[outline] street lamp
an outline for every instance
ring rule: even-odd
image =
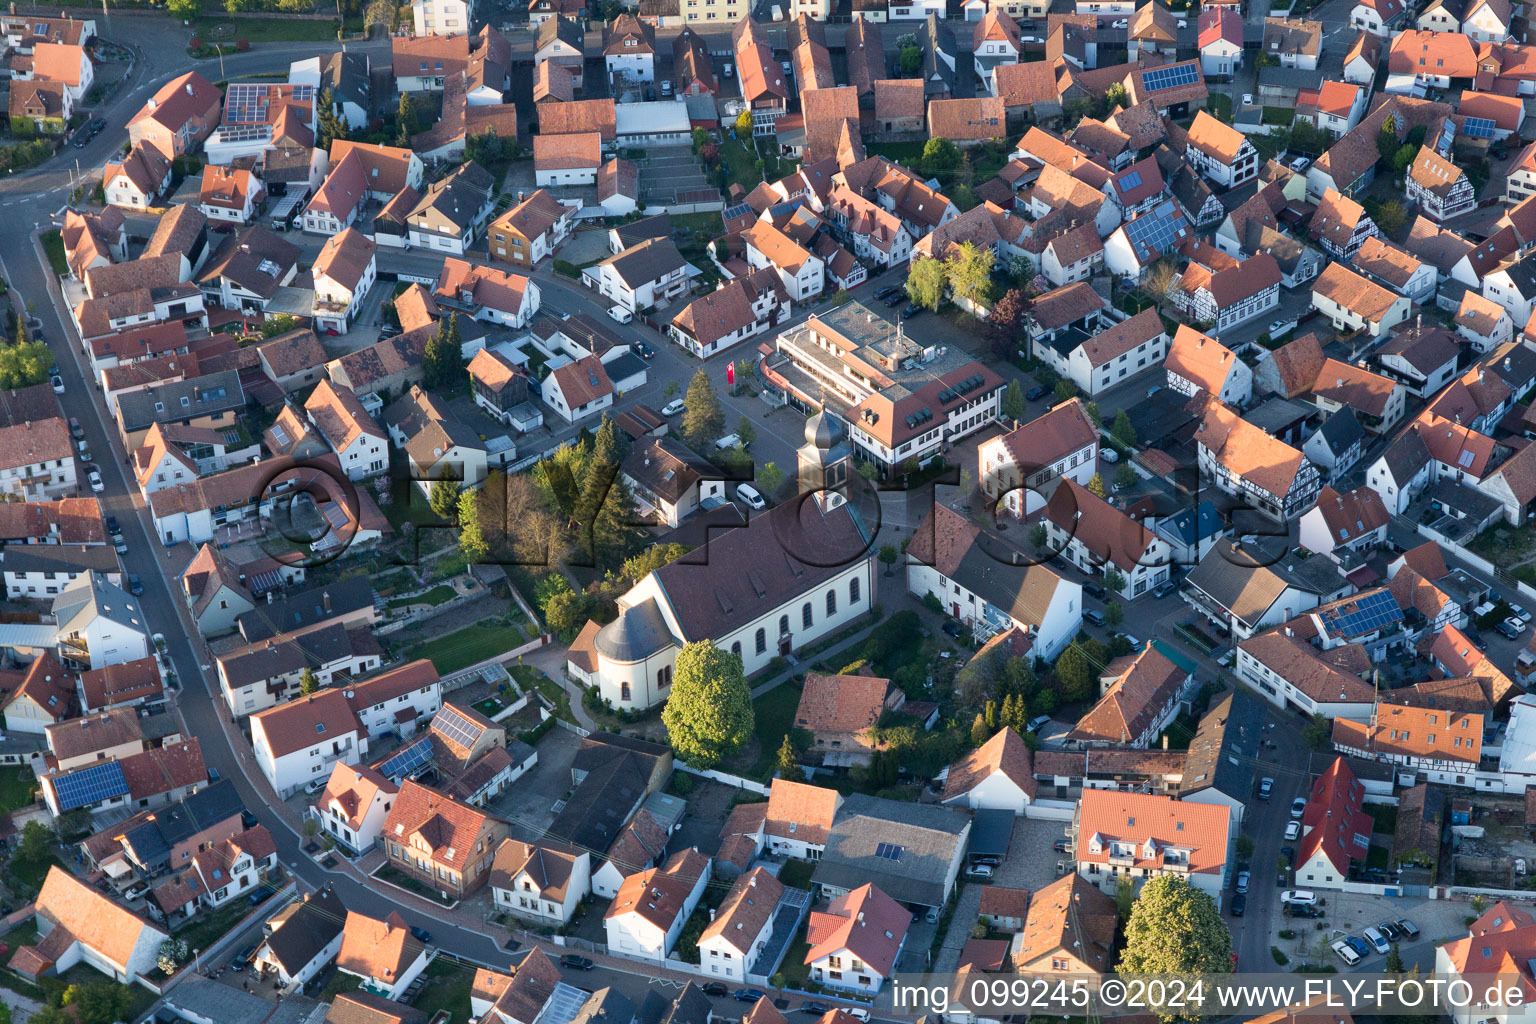
[[[194,949],[195,967],[195,973],[200,974],[200,949]]]

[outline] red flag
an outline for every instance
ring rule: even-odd
[[[727,370],[727,380],[728,384],[734,386],[735,378],[734,362],[728,363]]]

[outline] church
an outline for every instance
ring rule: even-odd
[[[571,648],[570,675],[593,685],[616,708],[640,710],[664,703],[669,694],[675,657],[687,643],[708,640],[738,656],[748,677],[773,661],[836,632],[874,607],[877,574],[871,534],[846,493],[852,478],[852,456],[837,420],[823,412],[806,420],[804,445],[797,451],[798,495],[748,521],[745,526],[714,533],[705,545],[648,574],[618,600],[618,617],[597,629],[591,622],[583,632],[592,649],[585,668],[580,662],[582,638]]]

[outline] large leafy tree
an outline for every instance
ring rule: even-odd
[[[993,355],[1003,359],[1009,358],[1019,346],[1026,307],[1025,297],[1018,288],[1008,290],[993,306],[987,318],[987,327]]]
[[[720,437],[724,426],[724,414],[715,391],[707,373],[701,367],[691,380],[684,398],[685,407],[682,426],[683,437],[690,447],[697,449]]]
[[[459,507],[461,489],[460,484],[453,474],[449,473],[443,477],[434,481],[430,489],[429,498],[429,506],[434,513],[442,519],[451,522]]]
[[[624,452],[617,428],[612,419],[605,415],[593,441],[593,451],[586,470],[586,476],[572,516],[578,535],[578,542],[594,566],[603,566],[626,553],[636,536],[639,522],[631,494],[619,473]]]
[[[348,127],[346,121],[336,114],[333,92],[329,89],[324,89],[319,96],[317,118],[318,132],[322,148],[328,147],[330,142],[337,139],[347,139]]]
[[[680,758],[696,768],[711,768],[735,752],[751,737],[755,722],[755,714],[740,658],[716,647],[711,640],[690,643],[677,655],[671,691],[662,715],[671,746]]]
[[[1166,875],[1146,881],[1135,901],[1124,931],[1124,945],[1116,970],[1122,974],[1190,974],[1227,974],[1232,972],[1232,946],[1230,933],[1213,898],[1181,877]],[[1176,1013],[1162,1013],[1159,1018],[1166,1022],[1178,1018]]]
[[[946,275],[944,265],[936,259],[920,259],[911,264],[905,285],[907,294],[913,304],[935,311],[943,299],[946,283]]]
[[[409,147],[411,138],[420,131],[418,119],[415,110],[414,103],[408,94],[402,94],[397,110],[396,123],[397,128],[396,143],[402,147]]]
[[[961,163],[961,153],[951,140],[943,138],[929,138],[925,144],[922,155],[921,166],[925,174],[932,175],[951,170]]]
[[[13,389],[45,382],[48,378],[48,370],[54,361],[54,357],[46,342],[28,342],[0,347],[0,388]]]
[[[967,241],[951,251],[945,262],[945,270],[948,283],[955,296],[975,302],[985,299],[991,284],[991,274],[996,257],[991,249],[977,247],[973,242]]]
[[[1062,697],[1069,702],[1089,699],[1094,692],[1099,673],[1107,661],[1102,645],[1090,638],[1076,641],[1059,656],[1054,668],[1056,676],[1061,685]]]

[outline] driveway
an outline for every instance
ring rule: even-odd
[[[557,726],[550,730],[538,745],[539,763],[513,787],[490,805],[490,811],[511,823],[511,836],[526,842],[536,842],[543,838],[543,831],[557,815],[556,804],[563,801],[572,788],[570,768],[580,741],[577,735]]]

